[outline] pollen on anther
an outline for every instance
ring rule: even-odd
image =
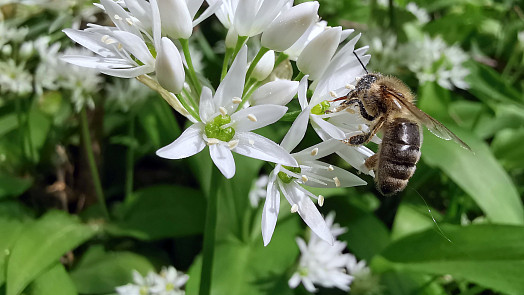
[[[321,208],[324,204],[324,201],[325,199],[323,195],[319,195],[318,198],[318,204]]]
[[[121,19],[123,18],[118,15],[114,15],[114,18],[117,20],[123,20]]]
[[[118,43],[118,47],[117,45],[118,50],[122,50],[123,47],[121,43]]]
[[[331,165],[329,165],[328,168],[329,171],[334,171],[334,167]]]
[[[318,153],[319,149],[318,148],[314,148],[314,150],[313,148],[310,154],[312,155],[310,156],[316,156]]]
[[[355,86],[351,84],[347,84],[346,83],[345,88],[351,90],[355,89]]]
[[[297,204],[293,204],[291,207],[291,213],[295,213],[298,212],[298,206]]]
[[[220,107],[219,109],[220,113],[224,116],[227,115],[227,111],[224,107]]]
[[[255,122],[257,122],[257,119],[255,115],[251,114],[250,113],[247,117],[250,121]]]
[[[254,145],[255,141],[251,139],[248,140],[250,141],[248,141],[250,145]]]
[[[233,103],[236,104],[240,104],[242,101],[242,99],[238,97],[233,97],[232,100]]]
[[[126,22],[130,25],[133,25],[134,24],[131,18],[126,18]]]
[[[301,178],[302,182],[304,183],[308,181],[309,180],[307,176],[306,175],[302,175]]]
[[[208,138],[207,141],[207,145],[211,145],[218,144],[220,141],[218,139],[214,138]]]
[[[231,150],[237,147],[239,143],[239,140],[232,140],[228,142],[228,146],[230,150]]]
[[[336,188],[337,187],[340,187],[341,185],[341,183],[338,177],[334,177],[333,179],[335,183]]]
[[[101,38],[102,43],[109,44],[107,45],[117,42],[108,35],[103,35]]]
[[[330,96],[334,98],[337,98],[337,95],[335,91],[329,91]]]

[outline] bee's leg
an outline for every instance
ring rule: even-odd
[[[378,158],[377,154],[375,154],[369,157],[365,160],[365,164],[366,168],[370,170],[374,170],[375,171],[377,167],[378,162]]]
[[[350,99],[343,102],[337,107],[333,110],[330,112],[337,112],[345,109],[353,105],[358,104],[360,113],[363,118],[369,121],[374,121],[378,115],[371,115],[366,109],[363,103],[360,99]]]
[[[369,132],[356,135],[350,137],[341,141],[345,143],[352,146],[356,146],[360,145],[367,144],[378,131],[381,128],[385,121],[385,116],[382,116],[373,126],[371,130]]]

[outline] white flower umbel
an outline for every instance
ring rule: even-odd
[[[146,294],[153,295],[182,295],[186,293],[183,288],[189,277],[181,271],[177,271],[173,266],[163,267],[159,275],[151,270],[145,278],[136,271],[133,271],[133,283],[122,286],[116,288],[117,293],[120,295],[142,295]]]
[[[353,276],[346,274],[346,266],[350,258],[350,254],[342,254],[346,247],[346,243],[335,240],[334,244],[330,245],[313,233],[308,243],[301,238],[296,239],[298,245],[301,252],[300,262],[297,271],[293,274],[288,283],[291,288],[296,288],[301,282],[309,292],[317,292],[315,285],[327,288],[337,288],[345,291],[349,291]],[[334,218],[334,213],[330,213],[326,218],[326,223],[335,238],[347,230],[339,227],[338,224],[333,224]]]
[[[245,45],[240,51],[226,76],[219,86],[214,96],[209,88],[204,86],[200,100],[198,122],[186,129],[179,138],[169,145],[158,150],[157,155],[164,158],[173,159],[179,159],[191,156],[203,150],[205,146],[209,146],[210,154],[214,163],[226,178],[232,178],[235,173],[235,163],[231,152],[266,161],[292,166],[297,166],[295,159],[284,149],[272,141],[251,131],[274,123],[284,115],[288,108],[276,105],[261,105],[237,110],[243,93],[247,64],[247,49]]]
[[[292,211],[297,211],[304,221],[312,230],[318,236],[329,243],[333,243],[333,238],[320,213],[311,199],[318,199],[319,205],[323,205],[323,197],[314,195],[301,185],[324,188],[347,187],[367,184],[362,180],[344,169],[316,160],[335,152],[327,144],[321,143],[291,155],[298,161],[299,167],[288,167],[278,164],[269,176],[266,199],[262,215],[262,233],[265,246],[269,243],[273,234],[277,221],[280,205],[280,192],[284,195],[292,207]],[[307,113],[302,112],[293,124],[280,145],[288,151],[292,151],[304,137],[307,127]]]
[[[292,4],[293,0],[230,0],[230,2],[236,2],[238,3],[232,18],[235,29],[239,36],[245,36],[250,37],[258,35],[268,28],[269,26],[281,12],[290,8]],[[227,5],[229,1],[225,0],[223,5]]]
[[[122,286],[116,287],[116,292],[120,295],[134,295],[151,294],[150,290],[155,284],[158,279],[158,274],[154,273],[155,272],[150,271],[147,276],[144,277],[134,269],[133,274],[133,282]]]

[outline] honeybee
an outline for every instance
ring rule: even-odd
[[[377,153],[366,160],[365,164],[367,168],[375,172],[375,181],[378,191],[385,196],[393,195],[403,190],[414,173],[421,154],[420,149],[422,142],[422,131],[421,124],[425,125],[434,135],[446,140],[453,140],[458,143],[464,148],[470,150],[469,146],[442,124],[418,108],[413,104],[414,97],[409,88],[400,80],[391,76],[387,76],[377,73],[368,73],[358,81],[355,88],[346,96],[335,100],[342,100],[342,103],[333,111],[340,111],[358,105],[361,116],[370,123],[370,131],[355,135],[343,140],[347,144],[353,146],[367,144],[378,131],[383,130],[383,137]]]

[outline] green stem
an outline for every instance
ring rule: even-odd
[[[262,82],[257,82],[253,79],[250,79],[251,83],[246,84],[245,90],[243,94],[242,101],[239,105],[238,104],[237,110],[241,110],[246,102],[247,102],[254,91],[259,87]]]
[[[134,172],[134,141],[132,141],[128,147],[126,158],[126,175],[125,198],[126,201],[130,200],[131,196],[133,192]],[[133,111],[130,114],[130,120],[128,130],[128,135],[131,140],[134,140],[135,136],[135,115]]]
[[[194,68],[190,54],[189,47],[189,43],[187,39],[179,39],[180,43],[181,43],[184,55],[189,71],[189,78],[194,86],[197,93],[197,97],[200,97],[202,87],[199,81]]]
[[[15,108],[17,118],[18,128],[19,128],[17,136],[19,138],[20,150],[22,153],[22,157],[25,162],[27,162],[27,158],[25,144],[25,128],[24,130],[25,125],[23,121],[22,109],[21,102],[19,97],[15,97],[17,98],[14,98]]]
[[[226,51],[223,64],[222,67],[221,77],[221,81],[224,79],[227,73],[229,65],[229,62],[234,52],[234,49],[230,48],[227,48]]]
[[[259,51],[251,63],[249,67],[246,75],[246,79],[250,79],[249,78],[254,70],[254,69],[260,60],[263,56],[263,55],[269,51],[269,48],[263,47],[261,47]]]
[[[175,96],[192,117],[199,121],[201,121],[199,114],[192,108],[188,105],[187,101],[184,99],[183,95],[179,94],[175,94]]]
[[[283,53],[280,53],[278,56],[277,60],[275,62],[274,68],[275,68],[282,62],[288,58],[288,55]]]
[[[233,57],[233,61],[236,57],[236,56],[242,47],[248,39],[250,37],[246,36],[238,36],[236,45],[234,50]]]
[[[206,219],[203,246],[203,257],[201,273],[199,295],[209,295],[211,290],[213,264],[216,236],[215,234],[217,217],[217,201],[219,193],[221,175],[217,168],[213,164],[211,175],[211,181],[208,193]]]
[[[84,146],[86,152],[88,163],[92,178],[93,183],[95,190],[96,195],[105,218],[109,219],[109,214],[105,202],[105,198],[103,192],[99,174],[98,169],[96,164],[92,147],[91,137],[90,137],[87,117],[87,113],[85,107],[81,109],[80,115],[81,135],[83,140]]]
[[[301,72],[300,71],[294,79],[294,81],[300,81],[305,75],[305,74]]]

